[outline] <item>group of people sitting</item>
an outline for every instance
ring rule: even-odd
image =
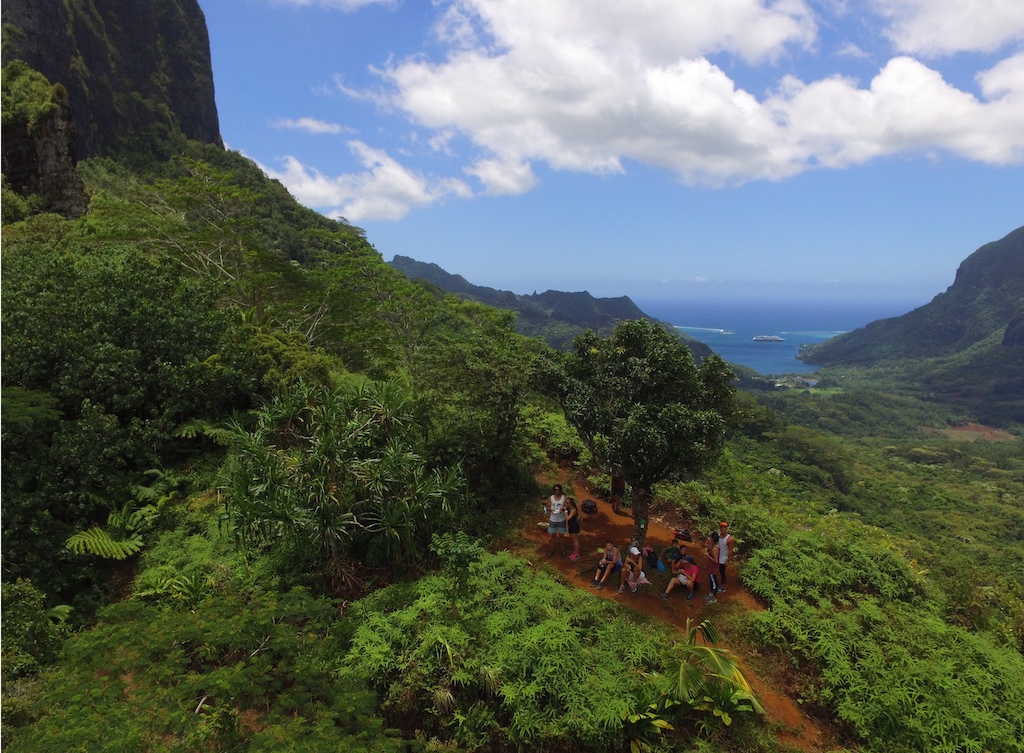
[[[631,543],[625,560],[612,541],[607,541],[596,571],[590,585],[602,590],[612,573],[618,573],[620,579],[619,594],[624,593],[627,586],[635,593],[640,585],[650,583],[644,572],[644,554],[635,543]],[[681,586],[687,589],[687,600],[691,600],[699,587],[699,568],[694,557],[686,553],[683,537],[688,541],[693,541],[687,532],[678,533],[660,557],[647,548],[655,567],[660,562],[667,569],[671,569],[672,576],[660,597],[667,600],[674,589]],[[549,555],[554,555],[556,540],[568,533],[573,542],[573,551],[570,560],[580,559],[579,538],[580,532],[578,507],[572,498],[566,498],[561,485],[556,484],[550,497],[545,501],[544,506],[549,516],[548,532],[551,536],[551,548]],[[728,523],[724,521],[704,542],[709,584],[708,603],[713,603],[717,594],[725,591],[726,566],[733,552],[733,539],[728,530]],[[565,555],[564,544],[560,552]]]
[[[650,583],[644,571],[645,556],[636,545],[632,543],[624,560],[612,541],[607,541],[590,586],[603,589],[612,573],[619,573],[620,582],[619,593],[624,593],[627,586],[635,593],[639,585]],[[659,560],[671,571],[671,577],[660,597],[667,600],[672,591],[679,587],[687,589],[687,600],[691,600],[699,587],[699,569],[695,557],[686,553],[685,545],[679,538],[675,538],[660,556],[648,550],[656,567]],[[713,532],[704,542],[709,584],[708,603],[713,603],[717,594],[725,591],[726,565],[732,553],[733,540],[728,531],[728,523],[723,521],[720,525],[720,531]]]

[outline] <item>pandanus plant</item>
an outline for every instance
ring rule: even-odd
[[[241,545],[256,547],[283,546],[329,562],[335,578],[342,578],[356,559],[374,565],[400,568],[427,549],[432,533],[443,528],[460,509],[463,483],[458,469],[429,469],[418,451],[422,435],[414,422],[413,397],[398,380],[334,389],[302,384],[256,410],[254,428],[248,429],[237,422],[230,427],[229,441],[232,451],[222,482],[227,517]]]

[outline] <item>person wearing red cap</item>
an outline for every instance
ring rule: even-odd
[[[728,523],[723,520],[720,524],[719,543],[718,541],[719,555],[718,559],[719,567],[719,582],[717,592],[720,593],[725,592],[726,576],[726,566],[733,552],[733,538],[728,531]]]

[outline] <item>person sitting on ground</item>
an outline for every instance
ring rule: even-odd
[[[665,549],[662,554],[662,558],[668,568],[671,568],[676,559],[685,554],[683,546],[679,538],[673,538],[670,546]]]
[[[621,571],[620,586],[618,593],[624,593],[627,580],[630,584],[632,592],[636,592],[636,581],[642,577],[643,573],[643,560],[641,552],[637,546],[634,545],[630,547],[629,552],[625,560]]]
[[[591,583],[591,587],[597,586],[599,590],[604,588],[605,582],[612,573],[621,570],[622,566],[622,559],[619,551],[610,540],[606,542],[602,557],[598,564],[597,570]]]
[[[686,587],[688,591],[687,600],[691,600],[698,585],[699,570],[693,557],[689,555],[685,555],[678,560],[673,565],[673,577],[669,582],[665,592],[659,596],[663,599],[668,599],[670,593],[678,584]]]

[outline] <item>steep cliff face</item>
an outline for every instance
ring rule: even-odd
[[[19,58],[68,91],[74,129],[78,132],[77,156],[114,155],[127,151],[164,156],[175,139],[181,136],[221,145],[215,100],[207,28],[197,0],[5,0],[2,9],[4,29],[3,63]]]
[[[75,131],[72,125],[66,90],[61,85],[53,86],[40,74],[19,61],[6,66],[3,73],[2,170],[7,185],[21,197],[33,197],[38,209],[57,213],[69,218],[76,218],[85,213],[88,202],[83,182],[76,170],[74,154]],[[5,217],[12,216],[5,205]]]

